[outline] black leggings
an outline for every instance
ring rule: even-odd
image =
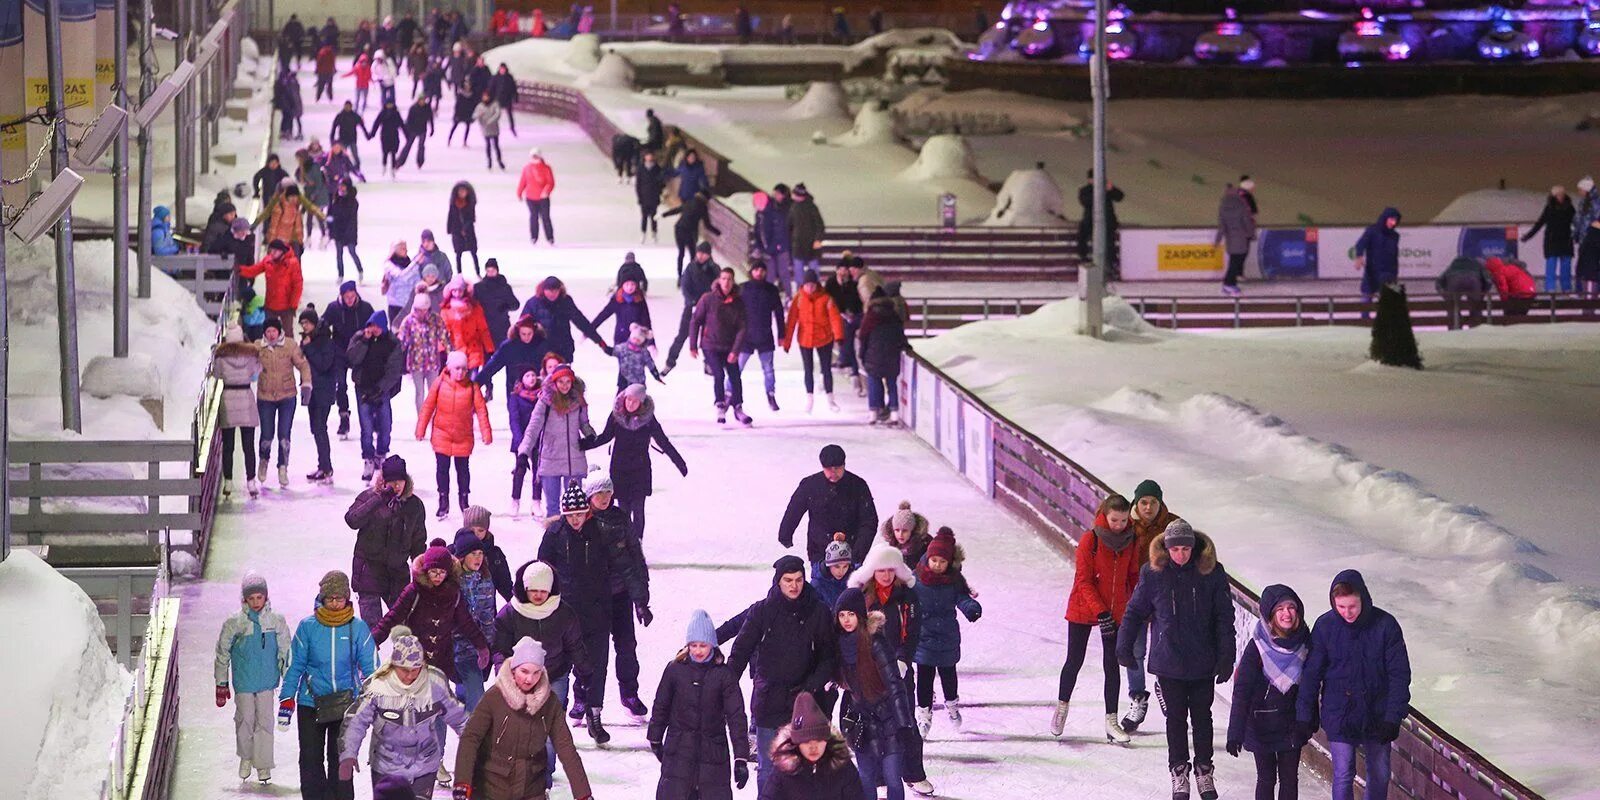
[[[628,513],[633,534],[642,542],[644,535],[646,520],[645,512],[646,496],[624,498],[620,496],[615,496],[615,502]]]
[[[658,205],[640,205],[641,218],[640,225],[641,234],[649,231],[653,232],[658,231],[658,221],[656,217]]]
[[[1158,687],[1165,702],[1167,743],[1170,767],[1189,762],[1188,732],[1192,720],[1195,766],[1211,765],[1213,753],[1213,734],[1212,703],[1215,698],[1214,682],[1208,678],[1189,680],[1167,678],[1158,676]]]
[[[448,495],[450,468],[452,457],[441,453],[435,453],[436,465],[436,482],[438,490],[441,495]],[[470,470],[468,457],[454,457],[459,491],[460,495],[467,495],[470,490]]]
[[[824,391],[830,394],[834,391],[832,369],[832,343],[816,348],[799,348],[803,367],[804,386],[807,394],[812,394],[814,390],[813,363],[813,352],[818,356]]]
[[[1296,749],[1267,753],[1255,753],[1256,779],[1255,800],[1298,800],[1298,773],[1301,757],[1301,749]],[[1277,794],[1275,799],[1274,792],[1275,783],[1277,788]]]
[[[223,428],[222,433],[223,455],[223,475],[226,480],[233,480],[233,457],[237,431],[242,438],[246,480],[255,480],[257,473],[257,455],[255,445],[256,428],[252,426]]]
[[[685,234],[682,230],[675,228],[674,232],[677,251],[676,269],[678,278],[681,279],[685,257],[693,259],[698,237],[696,231]]]
[[[470,253],[473,257],[475,270],[478,276],[482,276],[482,270],[479,261],[478,251],[475,249],[471,250],[456,250],[456,266],[457,274],[464,275],[464,261],[463,256]]]
[[[1058,700],[1062,702],[1070,701],[1081,668],[1085,660],[1088,643],[1092,634],[1098,632],[1098,625],[1068,622],[1068,656],[1060,674]],[[1115,637],[1102,637],[1102,667],[1105,675],[1104,698],[1106,713],[1113,714],[1117,712],[1120,689],[1121,668],[1117,662],[1114,643]]]
[[[513,472],[512,500],[520,500],[522,496],[523,486],[531,471],[531,456],[516,454]],[[535,503],[540,497],[540,484],[536,477],[532,482],[534,493],[533,499]]]
[[[916,664],[916,693],[918,706],[922,708],[931,708],[933,703],[935,673],[939,677],[944,698],[947,703],[958,700],[958,678],[956,666],[933,666]]]
[[[487,167],[493,168],[498,160],[499,165],[503,170],[505,168],[498,135],[492,136],[485,135],[485,150],[487,163]]]
[[[363,273],[363,267],[356,250],[356,244],[336,241],[335,240],[336,261],[336,265],[338,272],[338,277],[342,281],[345,275],[344,268],[344,255],[347,249],[355,265],[358,274]]]

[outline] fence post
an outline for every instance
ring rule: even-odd
[[[989,303],[989,299],[985,298],[982,301],[982,319],[988,320],[990,316]]]
[[[1332,327],[1335,323],[1335,312],[1334,310],[1335,300],[1331,295],[1327,299],[1328,325]]]
[[[929,337],[929,298],[922,298],[922,333],[924,338]]]
[[[1175,296],[1170,299],[1170,310],[1171,330],[1178,330],[1178,300]]]
[[[1241,326],[1240,315],[1241,299],[1236,297],[1233,300],[1233,325],[1234,329],[1239,329]]]
[[[1295,301],[1295,323],[1296,327],[1303,327],[1303,318],[1302,314],[1303,298],[1299,296],[1296,296]]]

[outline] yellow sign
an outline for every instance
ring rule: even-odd
[[[26,100],[29,111],[44,107],[49,104],[49,86],[48,79],[43,77],[28,78]]]
[[[1221,248],[1215,245],[1193,244],[1172,244],[1162,243],[1157,245],[1157,271],[1163,272],[1216,271],[1224,269],[1224,258]]]

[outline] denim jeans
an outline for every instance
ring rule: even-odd
[[[858,754],[857,763],[864,792],[863,797],[867,800],[878,800],[877,787],[882,782],[887,788],[887,800],[905,800],[905,787],[901,769],[902,755],[897,752],[880,758],[864,757]]]
[[[469,712],[474,711],[485,692],[485,673],[479,670],[476,658],[463,661],[457,661],[455,665],[457,674],[459,679],[455,686],[455,694]]]
[[[260,423],[259,453],[262,461],[270,460],[272,441],[275,437],[278,441],[277,457],[279,465],[286,465],[289,456],[291,431],[296,404],[296,397],[292,397],[276,401],[257,400],[258,412]]]
[[[546,517],[554,517],[560,512],[560,496],[566,484],[580,482],[583,476],[577,475],[564,476],[560,475],[539,475],[538,478],[546,507]]]
[[[796,289],[795,282],[798,276],[793,264],[793,260],[789,251],[774,251],[770,250],[765,253],[767,262],[771,270],[771,274],[785,297],[791,297]]]
[[[714,402],[720,407],[730,405],[736,408],[743,405],[743,391],[742,382],[736,359],[734,364],[728,364],[729,352],[705,350],[702,354],[712,373],[713,381]]]
[[[1136,663],[1134,667],[1125,668],[1129,694],[1130,698],[1146,692],[1146,675],[1144,666],[1148,632],[1148,625],[1141,625],[1134,634],[1133,652]]]
[[[758,356],[763,374],[765,392],[770,395],[774,395],[776,387],[774,356],[773,349],[755,353],[740,353],[738,360],[738,365],[741,372],[752,355]]]
[[[1544,291],[1549,292],[1554,292],[1558,290],[1562,292],[1570,292],[1572,287],[1572,256],[1546,256]]]
[[[1386,800],[1390,778],[1390,745],[1386,743],[1368,742],[1359,744],[1331,741],[1329,743],[1333,763],[1332,800],[1354,800],[1355,796],[1353,788],[1356,766],[1356,752],[1359,747],[1365,757],[1366,775],[1366,800]]]
[[[839,343],[838,364],[842,367],[848,369],[851,375],[859,374],[859,366],[856,350],[857,336],[861,321],[861,315],[853,312],[841,316],[844,328],[845,339]]]
[[[876,410],[883,409],[898,411],[898,376],[881,376],[868,373],[867,378],[867,390],[869,409]]]
[[[374,459],[389,452],[392,423],[392,411],[388,399],[377,402],[358,401],[358,419],[359,423],[362,455],[364,459]]]
[[[771,749],[777,733],[777,728],[753,727],[756,737],[757,779],[758,794],[770,779],[773,771],[773,766],[771,758]]]

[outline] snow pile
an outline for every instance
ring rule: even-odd
[[[1450,224],[1489,222],[1503,223],[1524,221],[1530,223],[1538,218],[1545,204],[1547,195],[1541,192],[1516,189],[1485,189],[1465,193],[1454,199],[1432,219],[1433,223]]]
[[[848,98],[842,86],[835,82],[810,82],[804,95],[801,99],[783,111],[783,116],[789,119],[845,119],[849,117]]]
[[[964,137],[957,135],[937,135],[929,138],[923,145],[915,162],[901,173],[901,178],[909,180],[928,180],[952,178],[959,179],[977,178],[975,158],[972,149]]]
[[[144,353],[131,353],[126,359],[99,355],[92,359],[84,370],[81,382],[82,391],[95,397],[104,398],[121,395],[144,399],[159,399],[163,394],[159,367],[152,357]]]
[[[596,34],[589,33],[575,35],[567,42],[563,60],[565,64],[581,72],[588,72],[596,69],[601,62],[600,37]],[[529,39],[531,43],[537,40]]]
[[[634,66],[624,57],[613,51],[608,51],[601,59],[597,67],[589,74],[579,78],[576,82],[578,86],[630,90],[634,89],[635,75]]]
[[[878,144],[894,144],[896,140],[894,119],[885,106],[877,102],[866,102],[857,113],[852,128],[847,132],[824,140],[829,144],[846,147],[856,147]]]
[[[1062,190],[1048,172],[1040,169],[1015,170],[1008,176],[997,196],[995,204],[989,216],[982,224],[992,226],[1021,227],[1061,227],[1067,225],[1066,212]]]
[[[14,551],[0,566],[0,642],[0,675],[6,676],[7,690],[0,694],[0,718],[6,721],[5,747],[0,747],[0,782],[23,800],[97,797],[108,768],[111,742],[120,723],[125,698],[131,686],[131,675],[117,663],[106,642],[104,628],[95,605],[79,588],[29,551]]]
[[[949,92],[939,88],[926,88],[915,92],[898,102],[894,108],[895,114],[905,120],[920,121],[914,127],[932,129],[952,129],[956,125],[964,132],[1006,133],[1014,131],[1039,132],[1057,132],[1075,128],[1083,123],[1071,104],[989,89]]]
[[[889,30],[853,44],[850,48],[858,63],[885,53],[889,53],[902,48],[912,48],[927,52],[939,52],[950,57],[964,54],[971,48],[950,30],[936,28],[905,28]]]

